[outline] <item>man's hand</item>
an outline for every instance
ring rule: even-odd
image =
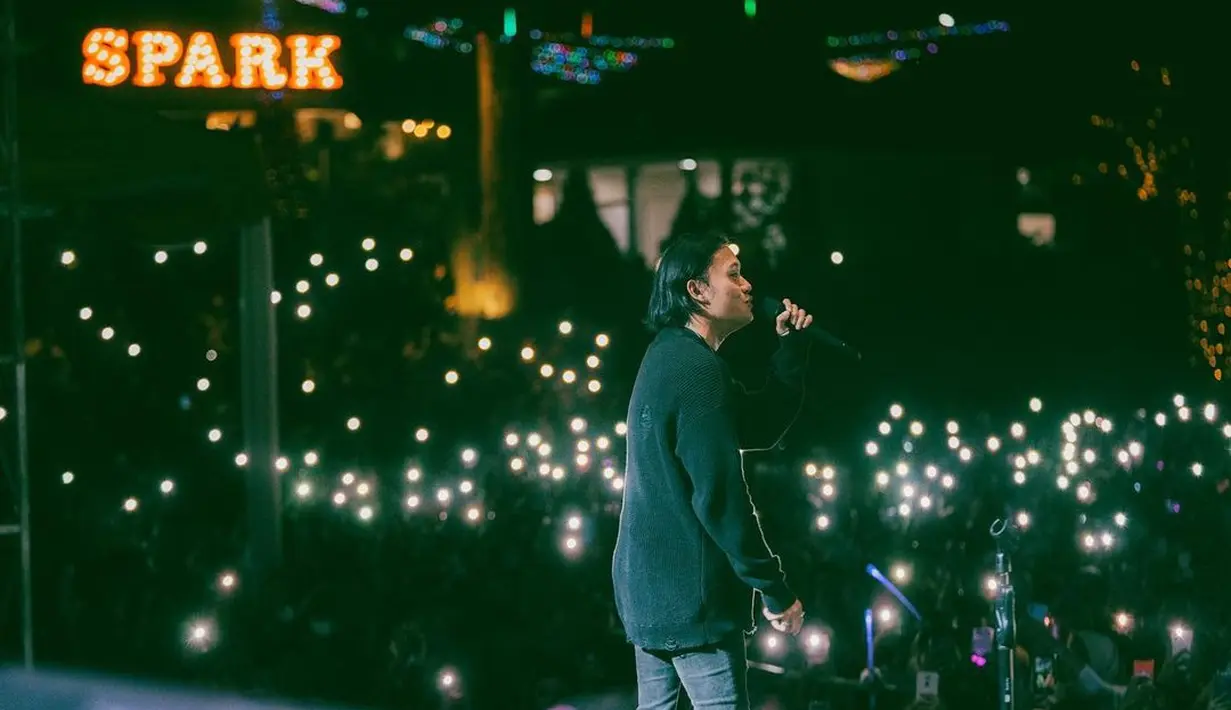
[[[772,614],[767,607],[763,612],[765,618],[770,621],[773,628],[780,632],[795,635],[799,633],[802,627],[804,616],[804,612],[801,601],[797,600],[786,610],[780,614]]]
[[[786,336],[793,330],[801,330],[811,325],[813,318],[797,305],[793,303],[788,299],[783,299],[784,311],[777,316],[775,323],[777,334],[781,336]]]

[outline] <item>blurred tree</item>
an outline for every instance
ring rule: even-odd
[[[791,186],[778,217],[778,223],[783,234],[784,242],[778,277],[783,281],[783,288],[793,293],[815,276],[816,265],[829,258],[830,245],[826,243],[820,217],[821,187],[819,166],[806,159],[798,159],[791,165]]]
[[[728,225],[718,224],[714,201],[703,195],[699,190],[697,171],[684,171],[683,175],[685,180],[685,193],[678,207],[671,229],[670,236],[701,232],[711,229],[725,229]]]
[[[561,312],[563,303],[570,312],[598,318],[606,322],[628,315],[627,300],[612,297],[626,289],[632,266],[622,254],[600,216],[585,169],[579,166],[569,170],[564,185],[559,209],[552,220],[539,229],[539,257],[532,267],[535,273],[526,286],[527,304],[535,311]]]
[[[768,274],[776,271],[782,263],[786,241],[782,220],[789,181],[788,168],[772,164],[761,164],[747,167],[738,177],[734,193],[733,212],[730,236],[740,247],[741,261],[756,274]]]

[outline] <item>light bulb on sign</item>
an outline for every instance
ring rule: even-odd
[[[208,88],[221,88],[231,84],[231,77],[223,70],[216,41],[212,33],[204,32],[195,32],[190,37],[184,53],[184,60],[175,80],[176,86],[183,88],[200,86]]]
[[[332,35],[317,36],[303,35],[293,35],[286,40],[291,50],[290,84],[295,89],[316,89],[335,90],[342,87],[343,81],[329,57],[336,50],[342,45],[340,39]]]
[[[233,84],[240,88],[252,88],[259,87],[269,90],[278,90],[286,87],[289,77],[280,61],[282,46],[273,35],[262,33],[245,33],[232,36],[231,43],[236,50],[237,62],[237,74]]]
[[[82,74],[84,83],[108,87],[115,86],[123,82],[131,74],[131,64],[127,54],[129,36],[127,31],[108,28],[98,28],[88,33],[82,44],[83,61]]]
[[[165,83],[166,78],[161,69],[172,65],[179,61],[183,52],[183,45],[179,37],[173,33],[164,31],[146,31],[135,32],[132,39],[137,49],[137,73],[133,81],[135,86],[150,87],[159,86]]]

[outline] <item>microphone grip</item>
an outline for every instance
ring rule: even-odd
[[[797,337],[802,335],[833,349],[840,351],[846,356],[856,360],[862,360],[862,354],[844,341],[820,327],[814,324],[804,330],[795,332],[790,335]],[[765,298],[762,302],[762,309],[774,320],[785,310],[781,299]]]

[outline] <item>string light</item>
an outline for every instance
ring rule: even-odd
[[[459,39],[456,35],[464,27],[463,20],[456,18],[451,19],[438,19],[428,26],[422,27],[407,27],[403,34],[405,38],[420,43],[429,48],[438,50],[447,48],[462,53],[471,53],[474,49],[474,41]]]
[[[828,36],[825,43],[831,48],[863,47],[904,42],[932,42],[946,38],[957,37],[984,36],[989,34],[1009,32],[1011,28],[1007,22],[996,20],[952,26],[939,25],[902,31],[888,30],[862,33],[845,37]]]
[[[1010,31],[1008,23],[996,20],[957,26],[952,24],[952,18],[942,15],[938,26],[904,31],[886,30],[843,37],[829,36],[825,42],[831,50],[864,50],[853,54],[848,54],[829,60],[831,70],[849,80],[865,83],[870,83],[886,77],[900,69],[904,62],[918,61],[939,52],[938,41],[956,37],[982,36]],[[911,43],[924,43],[924,47],[900,46]],[[884,45],[900,45],[891,48]]]
[[[587,45],[598,48],[617,48],[627,50],[673,49],[675,45],[675,39],[667,37],[599,35],[584,37],[576,33],[563,33],[549,32],[536,29],[529,32],[530,38],[537,42],[556,42],[567,44]]]
[[[916,47],[885,49],[873,52],[869,52],[841,58],[839,61],[855,64],[873,64],[888,61],[898,62],[917,61],[928,55],[933,55],[939,53],[939,46],[934,43],[929,43],[921,49]]]
[[[531,65],[532,69],[539,74],[581,84],[594,84],[600,82],[602,73],[606,71],[615,71],[626,72],[637,64],[637,54],[611,49],[599,50],[554,42],[538,45],[536,56]]]
[[[592,35],[593,18],[587,15],[580,33],[547,33],[537,29],[529,31],[529,37],[536,43],[531,50],[531,67],[536,73],[569,82],[590,85],[599,83],[603,73],[609,71],[626,72],[636,66],[639,57],[632,50],[674,48],[675,42],[669,38],[627,37]],[[441,18],[426,26],[405,28],[404,37],[433,49],[449,49],[466,54],[474,51],[474,39],[467,32],[467,25],[459,18],[445,19]],[[500,41],[508,43],[517,32],[515,14],[511,23],[506,13],[506,27]]]
[[[405,119],[401,124],[402,133],[415,139],[427,139],[432,138],[442,140],[448,140],[453,134],[453,128],[446,124],[438,124],[435,120],[429,119],[416,120],[412,119]]]

